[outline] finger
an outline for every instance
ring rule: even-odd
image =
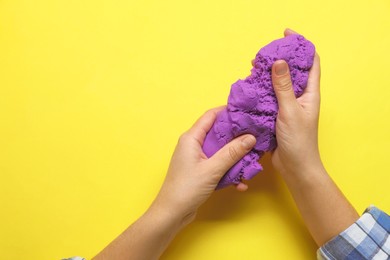
[[[202,146],[207,133],[211,128],[217,116],[218,112],[219,112],[225,108],[227,106],[221,106],[209,110],[204,113],[194,124],[188,131],[188,134],[191,136]]]
[[[277,60],[272,67],[272,80],[273,86],[278,102],[280,108],[287,108],[296,103],[296,98],[292,87],[292,83],[290,75],[289,68],[288,64],[283,60]]]
[[[207,161],[216,171],[219,176],[217,177],[221,177],[235,164],[245,155],[252,149],[256,142],[255,136],[249,134],[245,134],[234,139],[223,147],[218,151]]]
[[[242,182],[238,183],[240,184],[235,185],[237,191],[243,192],[247,190],[248,189],[248,185]]]
[[[308,80],[307,86],[304,91],[302,95],[299,99],[300,99],[300,102],[305,101],[304,103],[311,108],[315,110],[312,111],[319,112],[320,96],[320,78],[321,74],[320,63],[320,59],[317,53],[316,52],[314,59],[312,67],[310,70]]]
[[[284,30],[284,35],[285,37],[291,35],[296,34],[300,34],[296,32],[291,29],[287,28]]]
[[[320,62],[320,58],[318,54],[316,52],[315,55],[312,67],[310,70],[308,80],[307,87],[306,89],[309,93],[313,93],[319,95],[320,93],[320,81],[321,73]]]

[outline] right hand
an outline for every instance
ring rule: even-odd
[[[282,175],[289,174],[298,174],[304,170],[310,169],[322,165],[318,147],[318,123],[320,107],[320,61],[317,52],[314,58],[314,62],[309,74],[307,87],[300,98],[296,98],[293,89],[288,64],[283,60],[279,60],[274,63],[272,69],[272,80],[275,93],[278,101],[279,109],[276,124],[276,137],[278,145],[272,155],[272,162],[274,166]],[[296,33],[288,29],[284,32],[285,36]]]

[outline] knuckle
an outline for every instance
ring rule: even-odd
[[[238,160],[239,158],[236,148],[235,148],[232,146],[230,146],[229,149],[229,156],[230,160],[234,162]]]
[[[281,78],[277,81],[275,85],[276,85],[276,88],[280,91],[288,91],[292,90],[292,83],[290,78],[288,77],[283,77]]]
[[[204,112],[204,116],[211,114],[213,114],[215,111],[215,109],[208,109],[208,110]]]
[[[183,133],[179,136],[178,143],[181,143],[186,141],[187,139],[188,141],[188,136],[189,136],[188,132],[185,132]]]
[[[214,110],[213,108],[206,110],[204,114],[212,113]]]

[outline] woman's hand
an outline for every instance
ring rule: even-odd
[[[181,216],[184,224],[188,223],[194,219],[198,207],[205,202],[215,189],[222,176],[237,162],[247,153],[252,149],[256,142],[255,136],[247,134],[236,138],[222,148],[209,159],[202,151],[202,146],[207,133],[211,128],[217,116],[218,112],[226,107],[222,106],[208,111],[187,131],[180,136],[178,143],[172,157],[166,178],[158,195],[152,206],[162,208]],[[241,182],[235,187],[241,191],[246,190],[247,186]]]
[[[320,61],[317,52],[314,58],[314,62],[309,74],[308,83],[303,95],[296,99],[293,89],[288,64],[283,60],[279,60],[275,62],[272,68],[272,80],[278,101],[279,109],[276,125],[276,136],[278,145],[272,156],[272,161],[275,168],[282,174],[297,174],[303,170],[310,169],[322,164],[320,158],[318,146],[318,123],[320,107]],[[285,32],[285,36],[296,33],[288,29]]]
[[[314,63],[309,73],[308,84],[302,96],[296,99],[292,86],[288,65],[285,61],[280,60],[275,62],[272,68],[272,80],[279,106],[279,110],[276,125],[276,135],[278,146],[273,153],[272,161],[276,169],[280,172],[292,195],[307,227],[317,244],[321,246],[351,225],[358,219],[359,215],[327,173],[321,161],[318,146],[318,124],[320,105],[320,62],[317,53],[314,58]],[[295,32],[286,30],[285,36]]]
[[[209,159],[203,152],[202,145],[207,133],[211,128],[219,111],[225,107],[219,107],[208,111],[187,131],[181,135],[172,157],[166,178],[158,195],[149,209],[134,223],[97,255],[94,259],[135,259],[139,260],[159,259],[161,255],[170,242],[183,227],[194,219],[198,208],[211,194],[215,189],[219,181],[226,172],[247,153],[252,149],[256,141],[253,135],[243,135],[236,138],[222,148]],[[241,183],[236,186],[239,191],[247,188],[245,184]]]

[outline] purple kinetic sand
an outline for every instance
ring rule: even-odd
[[[291,35],[280,39],[276,40],[261,49],[256,56],[251,73],[245,80],[239,80],[231,86],[230,96],[229,94],[227,108],[219,113],[213,126],[206,136],[203,147],[204,152],[209,158],[222,147],[236,137],[245,134],[251,134],[255,136],[257,140],[255,147],[237,163],[226,173],[218,184],[217,189],[225,187],[232,184],[237,184],[243,179],[249,180],[262,170],[262,166],[258,162],[265,152],[274,150],[276,147],[275,124],[278,111],[278,106],[276,97],[272,86],[271,73],[272,65],[276,60],[283,59],[288,63],[293,84],[294,92],[297,97],[302,94],[307,84],[309,71],[313,63],[315,48],[313,44],[300,35]]]

